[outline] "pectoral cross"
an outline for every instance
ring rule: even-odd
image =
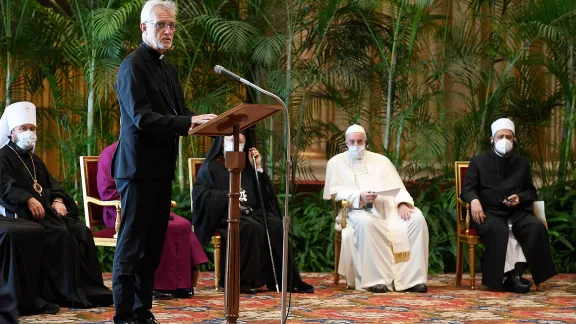
[[[247,202],[247,197],[245,189],[244,191],[243,189],[240,193],[239,201],[242,202]]]

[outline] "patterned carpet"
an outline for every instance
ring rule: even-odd
[[[576,323],[576,274],[561,274],[541,286],[541,291],[534,291],[526,295],[499,293],[477,290],[472,291],[464,287],[457,288],[453,286],[454,274],[430,275],[428,284],[429,292],[425,294],[392,293],[380,294],[350,290],[346,290],[342,279],[340,285],[334,287],[330,273],[305,273],[304,279],[315,286],[316,294],[296,294],[292,295],[289,323],[322,323],[341,324],[364,323],[484,323],[488,322],[499,323]],[[198,287],[194,298],[154,302],[153,312],[162,324],[178,323],[224,323],[224,293],[213,291],[213,273],[201,273]],[[279,323],[280,295],[272,292],[264,292],[254,295],[241,295],[239,323]],[[21,323],[112,323],[113,307],[86,310],[66,309],[55,315],[31,316],[21,318]],[[110,284],[110,274],[106,274],[106,284]]]

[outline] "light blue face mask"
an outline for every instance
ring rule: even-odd
[[[37,138],[36,133],[32,131],[28,130],[17,134],[16,139],[16,145],[18,145],[21,149],[29,151],[29,150],[33,149],[35,144],[36,144]]]
[[[224,151],[226,152],[231,151],[229,152],[234,151],[234,142],[232,141],[226,141],[225,139],[224,144]],[[239,143],[239,150],[241,153],[244,149],[244,143]]]
[[[348,146],[348,151],[350,156],[354,159],[361,159],[363,156],[365,152],[365,145],[360,145],[362,146]]]

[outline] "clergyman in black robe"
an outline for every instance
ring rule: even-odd
[[[24,219],[7,217],[0,215],[0,268],[1,274],[0,279],[3,279],[6,285],[6,289],[12,294],[17,303],[19,315],[48,314],[56,314],[60,309],[59,305],[48,303],[39,296],[39,282],[43,250],[45,243],[45,230],[41,225]]]
[[[531,283],[521,277],[527,265],[530,269],[536,286],[557,274],[550,251],[547,232],[543,223],[533,215],[533,203],[537,198],[537,192],[533,185],[529,162],[512,151],[515,139],[515,126],[509,119],[502,118],[492,124],[492,138],[493,149],[482,153],[472,159],[464,180],[461,197],[465,201],[471,204],[471,211],[473,220],[485,249],[482,265],[482,284],[490,289],[522,293],[529,292]],[[504,273],[509,235],[509,221],[511,222],[513,234],[520,245],[527,262],[517,262],[514,269]]]
[[[0,323],[7,324],[16,324],[18,315],[17,314],[17,309],[16,302],[13,296],[6,285],[3,279],[0,276]]]
[[[6,215],[37,223],[45,229],[45,239],[40,273],[39,294],[45,301],[68,307],[80,307],[107,306],[113,303],[111,291],[103,283],[102,275],[97,255],[97,251],[91,231],[79,218],[77,206],[72,197],[62,190],[59,184],[49,172],[42,160],[32,152],[36,141],[36,128],[35,107],[31,104],[25,111],[7,112],[10,135],[7,144],[0,149],[0,203],[6,210]]]
[[[270,180],[260,167],[260,155],[253,145],[252,136],[244,132],[240,136],[241,147],[247,152],[245,166],[241,174],[241,191],[245,191],[247,202],[241,202],[241,209],[239,231],[240,239],[240,289],[242,293],[255,293],[257,289],[266,285],[268,289],[276,291],[275,280],[264,221],[266,217],[275,269],[279,287],[281,289],[283,230],[281,215],[277,197],[272,184]],[[215,139],[199,171],[193,187],[192,197],[194,206],[192,219],[195,227],[195,232],[201,244],[205,245],[216,232],[220,233],[222,239],[223,255],[225,255],[227,232],[229,175],[224,163],[224,149],[232,150],[231,145],[224,145],[233,143],[231,135],[226,141],[221,136]],[[302,281],[290,246],[289,257],[289,289],[293,292],[303,292],[310,293],[315,290],[312,286]],[[255,171],[258,172],[266,216],[263,214],[257,186]],[[225,262],[221,262],[220,282],[224,284]],[[256,168],[254,168],[251,155],[257,158]]]

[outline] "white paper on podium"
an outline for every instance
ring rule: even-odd
[[[382,196],[389,196],[394,197],[399,193],[400,189],[392,189],[390,190],[386,190],[376,191],[377,195]]]

